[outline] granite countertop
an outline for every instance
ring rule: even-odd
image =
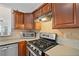
[[[79,56],[79,49],[74,48],[64,45],[58,45],[45,52],[45,54],[49,55],[50,56]]]
[[[0,45],[4,45],[14,43],[16,43],[20,41],[27,41],[36,40],[36,38],[34,39],[24,39],[18,38],[20,39],[16,38],[10,38],[12,39],[8,39],[0,41]]]

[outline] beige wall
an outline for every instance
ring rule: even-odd
[[[41,32],[48,32],[57,33],[59,36],[60,37],[68,39],[77,39],[78,41],[79,37],[79,28],[67,29],[52,29],[52,25],[53,27],[52,23],[53,17],[52,20],[47,22],[41,22],[42,24],[41,23],[42,29],[41,27]]]

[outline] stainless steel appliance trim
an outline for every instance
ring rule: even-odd
[[[27,47],[30,52],[35,56],[38,56],[28,47]]]
[[[36,33],[34,32],[21,32],[20,35],[22,38],[30,39],[34,39],[36,37]]]

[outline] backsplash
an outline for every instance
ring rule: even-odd
[[[76,45],[77,47],[79,47],[78,43],[79,44],[79,28],[72,28],[72,29],[52,29],[52,26],[54,26],[52,24],[53,17],[51,21],[48,21],[48,22],[41,22],[42,24],[41,32],[50,32],[50,33],[52,32],[52,33],[57,33],[58,34],[58,39],[60,39],[58,40],[59,43],[67,44],[68,41],[70,42],[68,43],[69,45],[76,47],[74,45]],[[78,42],[77,42],[78,41]],[[77,42],[77,43],[76,42]]]
[[[15,30],[10,34],[12,35],[8,36],[0,37],[0,41],[3,41],[15,39],[20,39],[20,34],[21,30]]]

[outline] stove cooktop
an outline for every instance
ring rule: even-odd
[[[57,43],[46,39],[40,39],[36,40],[30,41],[28,42],[30,43],[39,49],[39,50],[44,51],[48,50],[48,49],[57,45]]]

